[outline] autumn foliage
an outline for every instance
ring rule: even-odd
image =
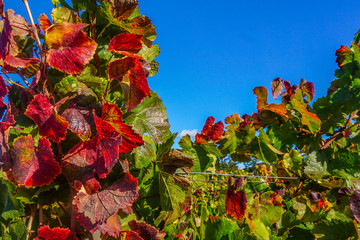
[[[192,239],[353,239],[359,238],[360,206],[360,158],[359,151],[360,67],[359,32],[350,47],[342,46],[335,53],[338,66],[327,95],[314,101],[315,88],[312,82],[301,79],[298,85],[277,77],[271,83],[271,92],[262,86],[254,88],[254,103],[258,112],[250,114],[234,114],[221,121],[208,117],[201,132],[192,140],[188,134],[179,140],[180,149],[172,149],[177,136],[171,132],[166,112],[161,100],[149,87],[148,80],[157,73],[159,63],[154,60],[161,51],[153,42],[156,38],[156,31],[150,19],[140,13],[137,0],[91,0],[53,1],[54,8],[50,14],[44,13],[34,22],[28,22],[0,0],[0,118],[0,239],[72,240],[77,239],[124,239],[129,240]],[[28,1],[22,0],[30,18],[33,19]],[[275,104],[269,100],[271,95],[277,100]],[[239,163],[246,168],[239,169]]]

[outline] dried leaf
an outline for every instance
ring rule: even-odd
[[[110,4],[110,10],[112,14],[114,17],[119,19],[120,20],[127,19],[135,9],[136,8],[138,4],[138,0],[107,0]]]
[[[181,168],[184,172],[188,173],[190,172],[193,165],[193,159],[179,150],[175,149],[171,149],[168,153],[164,154],[161,160],[158,164],[162,171],[172,174],[179,168]]]
[[[271,84],[272,94],[276,100],[279,95],[283,90],[283,80],[281,78],[277,78],[273,80]]]

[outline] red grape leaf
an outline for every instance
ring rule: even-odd
[[[47,137],[56,142],[60,142],[60,140],[64,140],[66,137],[66,131],[69,125],[67,121],[64,118],[57,114],[55,107],[51,104],[48,97],[41,94],[37,94],[28,106],[25,114],[29,117],[38,125],[39,129],[39,134],[42,136]]]
[[[54,159],[52,151],[50,147],[50,142],[45,138],[39,139],[38,146],[36,149],[34,146],[34,141],[31,135],[26,136],[22,136],[18,138],[14,141],[14,146],[12,151],[13,161],[13,169],[14,177],[17,183],[29,187],[47,185],[51,183],[52,181],[61,171],[59,163]]]
[[[41,30],[45,33],[46,31],[52,24],[48,18],[45,14],[41,14],[38,19],[38,22],[39,20]]]
[[[112,167],[114,166],[117,161],[119,153],[119,147],[121,143],[121,136],[114,128],[111,124],[95,116],[94,115],[95,123],[98,134],[94,139],[97,139],[97,147],[98,151],[96,162],[96,168],[97,172],[101,178],[105,177],[107,173],[111,171]]]
[[[223,133],[224,129],[224,124],[220,121],[219,120],[216,124],[215,122],[215,118],[211,116],[207,118],[207,119],[202,130],[201,134],[197,134],[195,137],[195,142],[202,143],[202,142],[206,142],[210,140],[215,141],[219,140]]]
[[[4,131],[9,130],[7,129],[15,123],[15,121],[14,116],[8,111],[4,117],[2,122],[0,122],[0,131]]]
[[[136,232],[141,238],[148,240],[160,240],[158,239],[160,238],[156,237],[158,233],[158,230],[153,227],[152,226],[147,224],[144,222],[137,222],[134,220],[133,220],[128,223],[128,224],[132,231]]]
[[[125,233],[125,237],[124,240],[144,240],[143,238],[139,236],[136,232],[130,231],[123,231],[122,234],[123,236]]]
[[[300,82],[300,89],[302,90],[303,96],[306,96],[309,103],[310,102],[313,100],[315,92],[314,88],[314,84],[312,82],[308,82],[304,79],[302,78]]]
[[[94,117],[95,124],[98,134],[90,140],[80,143],[73,147],[64,158],[64,173],[69,180],[75,185],[76,181],[80,181],[84,186],[88,193],[93,193],[101,187],[95,178],[95,171],[99,176],[101,178],[105,178],[106,176],[111,170],[117,161],[119,153],[119,147],[121,143],[121,136],[114,128],[111,124],[95,116]]]
[[[1,75],[0,77],[0,118],[2,118],[4,113],[7,108],[7,106],[3,100],[3,98],[7,95],[8,91],[8,89],[6,85],[5,81]]]
[[[126,96],[126,103],[125,105],[128,111],[130,111],[140,104],[144,100],[146,96],[150,96],[150,89],[148,85],[144,70],[139,60],[131,57],[127,57],[123,59],[114,60],[109,64],[107,72],[110,79],[117,79],[121,83],[125,75],[129,77],[130,83],[130,88]]]
[[[54,228],[52,229],[45,225],[46,226],[40,226],[38,230],[38,238],[33,239],[35,240],[78,240],[75,236],[69,229],[65,228]]]
[[[136,54],[142,49],[142,45],[141,40],[142,36],[128,33],[121,33],[112,38],[109,44],[108,51],[109,51],[123,55],[131,56],[135,57],[134,54]]]
[[[1,76],[0,77],[0,98],[2,98],[6,96],[8,92],[8,89],[5,82],[4,78]]]
[[[102,233],[105,234],[107,234],[113,237],[118,237],[122,229],[122,225],[118,215],[115,212],[115,214],[108,218],[103,224],[99,225],[96,226],[95,231],[98,230]]]
[[[76,204],[77,217],[79,221],[85,228],[91,232],[94,232],[98,226],[103,224],[108,219],[120,209],[132,205],[137,198],[139,194],[137,188],[138,184],[137,179],[132,176],[128,173],[125,173],[125,176],[104,190],[100,192],[95,193],[91,195],[81,192],[79,192],[74,201],[75,206]]]
[[[91,123],[93,118],[88,110],[83,110],[75,108],[67,108],[61,115],[69,124],[69,130],[77,134],[84,141],[89,140],[91,136]]]
[[[238,186],[242,185],[241,182],[235,181],[235,184],[233,178],[230,177],[228,181],[228,188],[226,192],[225,201],[225,205],[226,213],[232,217],[236,219],[242,219],[244,218],[247,205],[247,200],[246,196],[245,191],[244,189],[239,191],[237,191]]]
[[[281,78],[277,78],[273,80],[271,84],[272,94],[276,100],[279,95],[283,90],[283,80]]]
[[[8,131],[4,130],[5,129],[0,129],[0,170],[2,167],[3,171],[8,172],[12,166],[12,163],[10,158],[10,154],[8,142]]]
[[[26,68],[30,66],[34,66],[35,67],[40,64],[40,60],[36,58],[21,58],[9,55],[7,55],[4,61],[6,61],[4,62],[10,66],[17,68],[18,67],[22,68]]]
[[[96,180],[94,171],[95,165],[95,160],[97,157],[97,141],[92,140],[82,143],[82,142],[77,145],[72,149],[69,152],[64,158],[63,163],[63,172],[71,184],[72,183],[74,187],[78,186],[77,181],[81,182],[85,189],[89,194],[95,193],[101,187],[98,181]],[[80,190],[81,186],[76,189]]]
[[[3,18],[4,16],[4,5],[3,0],[0,0],[0,14]]]
[[[110,10],[111,12],[114,17],[119,19],[120,20],[127,19],[136,8],[138,4],[138,0],[107,0],[110,4]]]
[[[209,141],[207,137],[204,135],[197,133],[195,136],[195,142],[201,144],[201,143],[205,143]]]
[[[360,190],[356,190],[352,195],[350,198],[350,208],[356,220],[360,223]]]
[[[97,43],[92,39],[87,36],[85,32],[81,30],[88,25],[80,23],[68,23],[66,22],[61,24],[54,24],[49,28],[46,29],[45,36],[45,43],[50,49],[47,53],[47,61],[50,66],[56,68],[61,71],[71,74],[81,73],[84,70],[85,66],[92,58],[94,54],[97,47]]]
[[[285,92],[280,96],[287,97],[287,99],[292,99],[295,95],[296,91],[298,88],[297,84],[292,86],[289,81],[285,80],[284,82],[283,80],[283,84],[285,88],[286,92]]]
[[[102,108],[102,119],[110,123],[121,136],[122,140],[119,150],[120,153],[127,153],[133,150],[134,148],[143,144],[143,140],[141,136],[134,131],[131,126],[127,125],[126,124],[122,122],[122,113],[120,109],[118,108],[116,104],[111,104],[105,103]]]
[[[257,107],[258,111],[259,111],[263,110],[266,105],[267,105],[268,93],[266,88],[262,86],[260,87],[255,87],[253,91],[257,98]]]
[[[336,62],[340,68],[347,64],[348,63],[353,61],[353,54],[349,48],[349,47],[342,45],[341,46],[338,50],[337,49],[335,54],[336,56]]]

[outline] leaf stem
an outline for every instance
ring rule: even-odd
[[[70,226],[70,230],[75,233],[76,231],[76,212],[75,205],[72,203],[71,202],[71,217]],[[73,187],[73,185],[72,187],[70,183],[71,190],[72,200],[72,202],[74,202],[73,201],[77,194],[77,192]]]
[[[44,217],[43,210],[42,206],[39,205],[39,224],[40,226],[44,224]]]
[[[53,212],[57,219],[60,225],[61,228],[63,225],[63,224],[57,212],[51,207],[52,208],[50,208],[52,212]]]
[[[29,88],[30,88],[30,84],[29,83],[26,79],[21,73],[18,69],[17,73],[21,78],[27,86]]]
[[[29,16],[33,32],[33,33],[35,37],[35,39],[39,47],[40,52],[42,52],[42,47],[39,36],[38,35],[37,29],[34,22],[30,8],[28,2],[28,0],[21,0],[24,2],[27,12]]]
[[[356,234],[357,232],[358,239],[360,239],[360,235],[359,230],[357,225],[357,221],[354,219],[353,221],[355,229],[356,229]]]
[[[112,24],[110,21],[102,30],[98,35],[98,38],[102,37],[101,36],[109,26],[113,25]]]
[[[35,209],[32,205],[31,207],[31,214],[29,218],[29,220],[27,226],[27,235],[26,240],[28,240],[30,238],[31,234],[31,230],[33,222],[36,212],[36,207]]]
[[[56,201],[57,204],[68,217],[70,217],[69,213],[68,213],[62,204],[58,201]]]

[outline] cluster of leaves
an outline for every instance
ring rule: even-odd
[[[38,25],[33,20],[28,1],[23,0],[30,18],[30,23],[10,9],[5,12],[4,3],[0,0],[1,31],[0,40],[0,150],[0,236],[5,239],[237,239],[350,239],[359,238],[360,206],[359,129],[360,69],[359,33],[350,47],[342,46],[336,53],[339,68],[326,96],[311,104],[315,93],[313,83],[301,79],[299,87],[279,78],[272,80],[271,91],[274,98],[281,96],[281,103],[268,103],[268,90],[263,87],[254,88],[258,112],[251,115],[231,115],[223,122],[209,116],[201,133],[197,134],[193,143],[189,136],[184,136],[179,143],[180,149],[171,149],[177,136],[170,132],[166,112],[161,100],[148,86],[147,78],[157,74],[158,63],[154,60],[160,52],[159,47],[152,44],[156,37],[155,29],[148,18],[140,14],[137,0],[72,0],[71,4],[63,0],[53,0],[54,8],[51,13],[51,20],[43,13],[38,19]],[[234,170],[236,163],[249,163],[250,169],[233,172],[247,177],[235,179],[224,176],[188,175],[192,172],[214,171],[218,168]]]

